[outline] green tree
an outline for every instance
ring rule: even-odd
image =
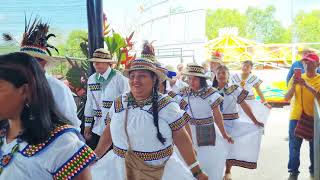
[[[59,56],[65,56],[79,58],[86,58],[84,54],[83,54],[81,50],[80,43],[83,42],[83,38],[87,38],[88,34],[86,31],[82,30],[73,30],[69,35],[66,42],[62,44],[59,44],[57,47],[59,51]],[[56,53],[55,55],[57,55]]]
[[[80,43],[83,42],[83,38],[87,38],[87,32],[83,30],[72,30],[68,36],[67,40],[56,46],[59,51],[59,54],[53,51],[53,56],[59,56],[66,57],[64,56],[75,58],[86,58],[86,57],[81,50]],[[48,71],[52,74],[57,74],[65,76],[68,71],[70,67],[70,66],[66,59],[65,60],[58,62],[55,63],[53,68],[52,66]],[[78,63],[81,64],[81,62]]]
[[[212,10],[207,10],[206,19],[206,34],[208,38],[209,39],[213,39],[217,37],[220,28],[229,27],[237,27],[239,30],[239,35],[243,37],[246,34],[245,29],[246,24],[247,20],[246,16],[242,14],[237,10],[233,9],[218,9],[214,11]]]
[[[290,31],[288,31],[283,27],[282,26],[280,22],[274,18],[274,14],[276,10],[274,6],[270,6],[265,9],[261,9],[252,7],[249,7],[246,12],[247,19],[246,30],[246,37],[252,39],[254,39],[259,42],[266,43],[284,43],[291,42],[291,36]]]
[[[295,35],[299,43],[300,42],[320,42],[320,10],[313,10],[313,11],[309,13],[301,12],[295,17],[293,25],[290,27],[292,28]],[[320,45],[313,45],[312,47],[316,48],[320,48]]]

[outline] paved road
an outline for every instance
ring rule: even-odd
[[[287,170],[288,154],[288,143],[285,139],[288,133],[288,127],[289,107],[285,107],[283,108],[277,108],[272,110],[268,123],[265,130],[265,134],[263,138],[261,147],[260,158],[258,162],[258,166],[257,170],[249,170],[241,168],[234,167],[232,172],[233,174],[233,180],[286,180],[288,176]],[[299,180],[310,180],[308,171],[309,161],[309,152],[308,143],[304,142],[302,146],[301,153],[301,158],[300,172]]]

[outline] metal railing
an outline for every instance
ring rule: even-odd
[[[314,103],[314,115],[315,119],[314,124],[314,164],[315,162],[314,169],[315,167],[314,171],[315,175],[314,173],[315,180],[320,180],[320,110],[319,101],[316,99]]]

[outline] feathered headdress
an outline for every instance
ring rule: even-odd
[[[54,49],[55,51],[59,53],[57,49],[53,46],[49,44],[48,43],[49,38],[53,37],[57,37],[52,33],[48,34],[49,28],[49,24],[47,23],[42,22],[40,18],[36,16],[32,22],[31,17],[28,23],[26,17],[25,18],[25,30],[24,32],[22,41],[20,45],[20,51],[31,55],[32,56],[48,61],[54,60],[51,57],[52,53],[51,53],[50,49]],[[3,35],[3,39],[7,41],[11,41],[14,40],[9,34],[5,33]]]
[[[152,44],[154,42],[153,40],[150,44],[148,41],[145,41],[143,45],[143,49],[141,53],[141,58],[145,58],[151,61],[155,62],[156,60],[155,55],[154,48]]]
[[[213,51],[211,54],[211,58],[210,61],[213,62],[222,62],[223,54],[220,52],[216,50],[217,51]]]

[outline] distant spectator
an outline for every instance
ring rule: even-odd
[[[182,75],[182,74],[184,70],[184,65],[182,64],[178,64],[177,67],[177,74],[176,78],[185,82],[186,81],[186,77]]]
[[[176,93],[180,92],[180,88],[181,89],[188,86],[188,84],[183,81],[182,80],[177,78],[177,76],[173,77],[172,76],[170,80],[169,81],[169,85],[171,86],[167,88],[169,88],[174,92]],[[171,71],[175,72],[172,66],[168,65],[170,66],[166,66],[166,70],[167,68],[170,72]]]
[[[302,70],[302,73],[305,73],[304,67],[302,61],[298,61],[294,62],[290,68],[290,69],[287,75],[286,82],[288,86],[288,84],[293,75],[294,71],[294,69],[299,68],[303,69]],[[302,55],[309,54],[307,53],[312,53],[312,51],[310,50],[304,50],[302,53]],[[320,73],[320,68],[317,68],[317,73]]]
[[[303,139],[297,136],[296,131],[297,124],[302,125],[297,122],[304,120],[304,122],[312,122],[314,113],[314,104],[313,102],[316,97],[320,101],[320,75],[316,73],[316,70],[319,66],[319,57],[314,53],[310,53],[303,56],[302,61],[305,67],[306,73],[302,74],[301,78],[297,77],[293,78],[289,81],[289,89],[285,97],[288,101],[292,99],[291,104],[291,111],[289,127],[289,155],[288,170],[290,174],[289,180],[296,180],[299,174],[300,156],[300,150]],[[314,144],[311,139],[309,143],[310,149],[310,158],[311,164],[309,168],[310,174],[312,178],[314,174]],[[308,134],[312,137],[312,133]]]

